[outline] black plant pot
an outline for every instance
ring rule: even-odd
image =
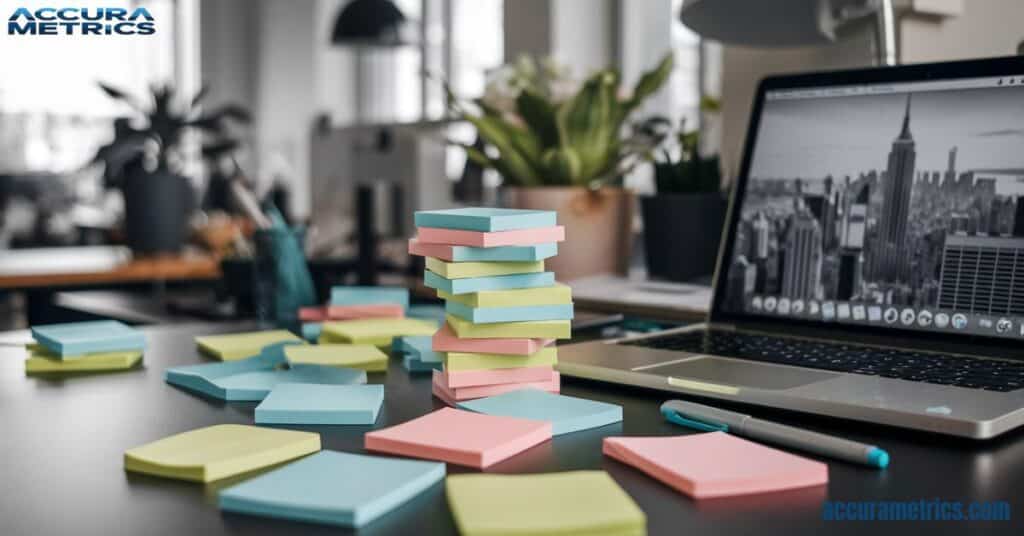
[[[175,253],[182,249],[188,234],[188,221],[193,209],[194,194],[187,178],[167,172],[145,173],[140,172],[126,178],[122,188],[125,204],[125,234],[127,245],[137,254]]]
[[[676,281],[686,281],[713,273],[726,210],[726,201],[719,193],[702,194],[665,194],[641,198],[646,263],[649,277]]]

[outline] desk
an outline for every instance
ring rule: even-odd
[[[143,328],[149,341],[144,370],[59,379],[24,377],[21,348],[0,345],[0,422],[4,423],[0,452],[0,490],[0,534],[7,536],[70,534],[77,536],[107,535],[330,534],[346,533],[338,528],[222,513],[216,507],[216,491],[227,484],[201,485],[123,472],[122,451],[180,431],[221,423],[252,423],[254,403],[223,403],[201,398],[165,384],[162,373],[167,366],[204,362],[194,349],[194,335],[237,330],[251,326],[193,324]],[[1024,508],[1024,435],[1020,432],[983,444],[759,410],[757,415],[881,445],[891,453],[894,464],[884,472],[831,461],[829,487],[733,500],[696,503],[629,467],[601,456],[601,439],[608,435],[674,435],[688,432],[662,421],[656,410],[666,394],[565,379],[563,393],[623,405],[624,423],[558,437],[497,465],[488,471],[507,473],[606,469],[647,513],[650,535],[688,535],[777,534],[789,536],[831,534],[915,534],[923,526],[904,523],[822,522],[819,509],[823,500],[909,500],[938,498],[964,501],[1009,500],[1016,523],[928,523],[928,536],[959,533],[1019,534]],[[455,534],[441,484],[359,532],[363,535]],[[410,377],[393,358],[389,375],[371,375],[371,382],[385,382],[387,398],[376,428],[405,421],[441,406],[430,394],[430,375]],[[341,427],[308,427],[321,433],[324,448],[361,453],[365,426]],[[450,464],[449,473],[468,471]]]

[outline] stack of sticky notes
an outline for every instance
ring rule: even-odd
[[[425,335],[423,336],[407,336],[396,338],[394,344],[394,350],[403,355],[403,367],[410,372],[431,372],[442,368],[442,358],[440,354],[432,349],[432,336]]]
[[[548,211],[483,208],[458,209],[416,212],[417,237],[409,242],[409,253],[426,257],[425,285],[434,289],[445,302],[446,323],[433,337],[432,348],[443,354],[443,368],[433,374],[433,394],[452,405],[459,401],[495,395],[527,387],[553,392],[559,392],[559,375],[553,368],[558,358],[552,340],[570,338],[573,305],[570,288],[556,283],[552,272],[545,271],[544,260],[557,254],[557,242],[564,240],[564,228],[556,224],[556,212]]]
[[[638,536],[646,534],[646,516],[627,493],[604,471],[575,471],[559,473],[520,475],[464,474],[449,476],[446,483],[446,495],[460,534],[464,536],[480,536],[501,534],[542,536],[549,535],[599,535]]]
[[[36,343],[26,346],[29,356],[25,363],[27,373],[74,372],[91,372],[123,370],[133,367],[141,361],[146,343],[144,335],[138,330],[117,321],[92,321],[36,326],[31,331]]]
[[[443,463],[362,455],[331,451],[323,451],[221,491],[219,495],[220,508],[225,511],[356,528],[364,526],[408,501],[445,479],[445,467]]]
[[[326,305],[300,308],[298,312],[299,319],[303,322],[302,327],[303,337],[312,342],[320,340],[324,322],[378,318],[405,318],[410,308],[409,290],[402,287],[372,286],[337,286],[332,288],[330,300]]]
[[[604,439],[603,454],[634,467],[688,496],[699,499],[772,492],[827,484],[828,478],[827,465],[743,439],[723,432],[713,432],[672,437],[610,437]]]

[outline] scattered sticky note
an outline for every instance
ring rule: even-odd
[[[421,319],[407,318],[400,319],[366,319],[324,323],[322,336],[326,341],[356,344],[370,344],[375,346],[384,347],[390,346],[394,337],[412,335],[432,335],[437,329],[436,322]]]
[[[537,261],[546,259],[557,255],[558,251],[557,243],[550,243],[525,246],[505,246],[485,248],[444,244],[433,244],[423,243],[414,238],[409,240],[408,247],[408,254],[426,257],[433,257],[448,261],[469,262]]]
[[[493,369],[503,369],[525,367],[554,366],[557,362],[557,347],[552,346],[543,348],[534,354],[526,355],[514,355],[483,353],[448,352],[443,354],[443,361],[445,370],[452,371]]]
[[[422,336],[404,336],[395,339],[395,350],[407,354],[412,355],[422,361],[432,363],[439,363],[443,360],[441,354],[432,349],[433,336],[420,335]]]
[[[205,354],[225,361],[236,360],[250,357],[259,354],[264,347],[272,344],[284,342],[292,342],[303,343],[303,340],[286,330],[272,330],[266,331],[200,336],[195,338],[198,348]]]
[[[411,305],[407,312],[407,317],[416,318],[431,320],[435,321],[439,323],[444,321],[445,312],[443,306],[430,304],[431,305]]]
[[[319,451],[321,446],[319,434],[299,431],[273,429],[246,425],[222,424],[188,431],[128,450],[124,454],[125,470],[170,478],[202,482],[210,482],[269,466]]]
[[[460,408],[490,415],[514,417],[552,422],[554,436],[602,426],[622,421],[622,408],[618,405],[551,393],[534,389],[522,389],[490,397],[458,403]]]
[[[372,345],[330,344],[314,345],[296,345],[285,347],[284,352],[288,362],[294,365],[299,364],[344,367],[363,370],[370,372],[382,372],[388,369],[388,356],[378,348]]]
[[[239,513],[357,528],[365,525],[405,503],[445,478],[445,467],[443,463],[363,455],[332,451],[322,451],[221,491],[219,495],[219,505],[222,510]]]
[[[384,385],[328,385],[293,383],[277,384],[255,409],[255,422],[259,424],[304,424],[327,425],[367,425],[375,423],[384,399]]]
[[[331,289],[330,305],[361,305],[384,304],[399,304],[406,310],[410,304],[409,291],[406,287],[388,286],[336,286]]]
[[[63,359],[95,353],[124,351],[129,350],[144,350],[146,341],[142,332],[119,321],[106,320],[33,326],[31,330],[33,338],[50,352]]]
[[[541,272],[537,273],[479,277],[459,279],[449,279],[428,270],[424,274],[424,282],[425,286],[452,294],[458,294],[475,292],[487,290],[544,287],[551,286],[554,282],[554,274],[550,272]]]
[[[449,279],[458,279],[508,275],[544,272],[544,261],[516,262],[447,262],[430,256],[425,263],[425,269]]]
[[[552,227],[490,232],[421,227],[417,228],[417,241],[428,244],[444,244],[487,248],[503,246],[525,246],[563,241],[565,237],[565,229],[561,225]]]
[[[557,222],[557,213],[553,211],[481,207],[466,207],[454,209],[418,211],[414,214],[415,226],[420,227],[428,227],[482,231],[502,231],[554,226]]]
[[[698,499],[768,492],[822,485],[828,481],[827,465],[762,445],[722,432],[713,432],[670,437],[610,437],[604,439],[603,450],[604,454],[636,468],[687,495]]]
[[[516,338],[480,339],[459,338],[446,321],[434,335],[432,341],[432,347],[435,351],[446,352],[476,353],[518,355],[533,355],[553,343],[555,339],[539,338],[528,338],[520,337]]]
[[[423,361],[412,355],[403,355],[403,367],[408,371],[413,373],[432,372],[435,370],[441,370],[443,366],[441,362],[431,362]]]
[[[550,366],[540,366],[538,367],[493,369],[453,371],[446,371],[442,373],[445,380],[445,384],[448,389],[455,389],[469,387],[515,383],[550,382],[553,378],[554,369]]]
[[[432,393],[436,396],[450,405],[455,406],[460,401],[493,396],[525,388],[532,388],[556,393],[560,391],[560,376],[558,372],[554,372],[551,379],[547,381],[513,383],[455,388],[449,386],[443,373],[435,371],[432,378]]]
[[[450,300],[446,305],[447,312],[464,320],[478,324],[531,321],[556,320],[571,320],[574,315],[573,304],[502,307],[471,307]]]
[[[571,322],[567,320],[548,320],[538,321],[504,322],[485,324],[475,324],[450,314],[447,317],[447,322],[459,338],[542,338],[567,339],[571,337]]]
[[[327,307],[327,316],[329,320],[347,320],[367,318],[403,318],[405,315],[405,307],[400,304],[367,304],[365,305],[331,305]]]
[[[444,291],[437,291],[438,297],[448,301],[456,302],[471,307],[510,307],[540,305],[559,305],[572,303],[572,293],[570,287],[561,283],[557,283],[552,286],[547,287],[482,291],[457,295],[448,293]]]
[[[364,437],[365,449],[405,456],[438,460],[478,468],[486,468],[551,438],[551,424],[543,422],[485,415],[449,408],[444,408],[399,425],[366,433]]]
[[[89,354],[73,359],[63,359],[38,345],[30,345],[26,348],[30,355],[25,362],[26,373],[31,374],[77,372],[97,372],[127,370],[137,365],[142,359],[142,351],[135,350]]]
[[[646,534],[646,518],[644,513],[605,471],[575,471],[557,473],[518,475],[464,474],[448,476],[446,483],[446,494],[459,531],[464,536],[478,536],[504,534],[529,535],[605,535],[630,536]]]
[[[301,307],[298,311],[298,317],[300,321],[307,322],[321,322],[327,319],[327,309],[323,306],[312,306],[308,307]]]

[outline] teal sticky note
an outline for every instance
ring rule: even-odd
[[[255,409],[255,422],[259,424],[304,424],[327,425],[369,425],[375,423],[384,400],[384,385],[333,385],[290,383],[278,383]]]
[[[354,454],[325,450],[220,491],[218,504],[222,510],[252,515],[335,525],[354,528],[362,527],[410,500],[443,480],[446,472],[444,463]]]
[[[442,362],[442,357],[440,353],[436,352],[432,349],[432,342],[433,336],[406,336],[395,338],[393,345],[396,350],[405,354],[410,355],[421,361],[431,363],[438,363]]]
[[[466,320],[478,324],[523,321],[558,320],[571,320],[574,315],[573,304],[500,307],[471,307],[464,304],[448,300],[445,307],[447,312]]]
[[[119,321],[106,320],[102,321],[77,322],[36,326],[31,328],[33,338],[41,345],[52,353],[63,358],[78,356],[93,353],[135,350],[144,350],[146,342],[142,332]]]
[[[546,243],[527,246],[503,246],[486,248],[467,246],[451,246],[452,254],[452,261],[457,262],[526,262],[543,260],[558,255],[558,243]]]
[[[406,287],[384,286],[336,286],[331,289],[330,305],[361,305],[384,304],[399,304],[408,310],[410,301],[409,291]]]
[[[407,372],[414,373],[431,372],[434,370],[442,370],[443,366],[442,362],[429,362],[423,361],[411,355],[403,355],[403,366]]]
[[[431,288],[444,291],[450,294],[462,294],[488,290],[499,290],[523,288],[545,287],[555,285],[554,272],[546,272],[454,279],[447,279],[426,269],[424,275],[424,284]]]
[[[415,225],[419,227],[427,227],[490,232],[555,226],[557,223],[556,212],[539,210],[475,207],[426,211],[416,211],[414,217]]]
[[[622,420],[622,409],[618,405],[562,395],[534,389],[527,388],[489,397],[458,403],[459,408],[489,415],[513,417],[552,422],[552,435],[559,435],[611,424]]]
[[[317,342],[321,334],[323,324],[320,322],[311,322],[307,323],[303,323],[301,327],[301,334],[304,339],[310,342]]]
[[[442,305],[412,305],[407,309],[406,316],[412,318],[417,318],[429,320],[435,320],[442,323],[445,319],[445,311]]]

